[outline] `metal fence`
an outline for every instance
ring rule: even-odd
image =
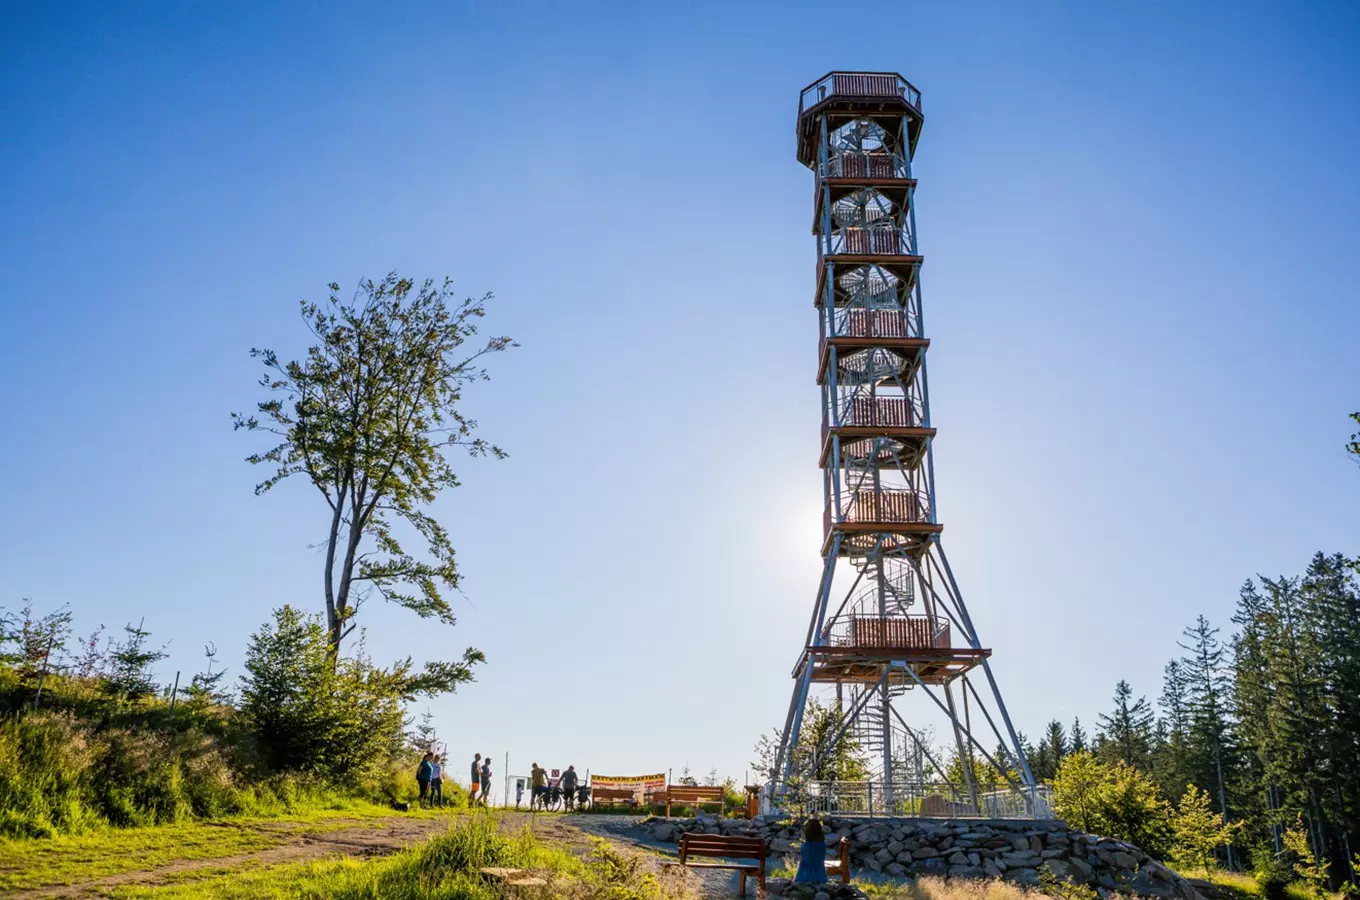
[[[774,788],[775,805],[803,812],[843,816],[949,818],[1051,819],[1051,789],[1045,785],[1016,790],[1008,785],[1002,789],[979,789],[976,804],[967,789],[939,781],[895,781],[890,785],[880,780],[860,781],[807,781]]]

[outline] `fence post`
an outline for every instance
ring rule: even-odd
[[[176,706],[178,687],[181,673],[177,670],[168,715],[168,719],[173,721],[174,714]]]
[[[52,636],[49,640],[49,644],[45,653],[43,666],[33,704],[35,710],[38,708],[46,677],[50,658],[50,654],[56,637]]]
[[[868,813],[871,818],[874,814],[873,801],[873,785],[872,781],[866,781],[868,797]]]

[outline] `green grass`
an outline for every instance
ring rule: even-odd
[[[604,842],[598,842],[589,864],[567,849],[544,844],[527,829],[505,835],[496,816],[476,813],[455,820],[447,833],[438,835],[422,846],[373,861],[325,860],[217,874],[181,883],[158,886],[127,886],[109,890],[107,895],[128,900],[197,900],[204,897],[231,900],[290,898],[315,898],[409,900],[492,900],[502,895],[477,873],[484,866],[523,868],[549,880],[549,896],[633,900],[665,900],[665,891],[653,876],[640,872],[638,859],[615,852]]]
[[[368,821],[395,817],[429,819],[448,817],[449,811],[421,810],[397,814],[391,808],[363,801],[335,801],[275,817],[253,817],[125,829],[109,828],[87,834],[40,839],[0,839],[0,891],[71,883],[133,871],[144,871],[175,862],[219,858],[259,851],[283,844],[299,833],[325,833],[355,827],[355,820]]]
[[[1211,881],[1219,891],[1235,900],[1264,900],[1264,893],[1254,875],[1250,873],[1235,872],[1217,868],[1209,871],[1196,867],[1173,867],[1176,872],[1184,877]],[[1284,886],[1285,895],[1290,900],[1317,900],[1302,881],[1293,881]],[[1328,894],[1330,900],[1340,900],[1341,894]]]

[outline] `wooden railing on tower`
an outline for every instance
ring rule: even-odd
[[[897,161],[893,154],[887,151],[844,151],[833,158],[831,165],[832,170],[830,174],[835,177],[875,179],[888,179],[904,177],[897,172]]]
[[[910,337],[907,316],[904,310],[892,309],[869,310],[865,309],[849,309],[844,311],[843,317],[838,317],[841,331],[837,336],[868,338],[877,337],[902,338]]]
[[[849,414],[841,424],[848,426],[891,427],[914,427],[919,424],[914,407],[906,397],[878,397],[854,397]]]
[[[832,96],[855,97],[892,97],[904,95],[904,89],[898,77],[888,74],[857,74],[834,74],[832,78],[833,83],[831,92]]]
[[[842,252],[847,254],[870,255],[902,255],[905,251],[898,230],[894,228],[872,228],[855,226],[843,229],[841,233],[844,240]]]
[[[855,616],[851,620],[847,638],[848,646],[863,647],[885,647],[911,649],[937,649],[950,647],[950,632],[948,622],[922,615],[889,617]]]

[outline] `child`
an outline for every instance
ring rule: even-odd
[[[814,816],[809,818],[804,828],[799,863],[794,881],[801,883],[824,883],[828,881],[825,864],[826,858],[825,832],[819,819]]]

